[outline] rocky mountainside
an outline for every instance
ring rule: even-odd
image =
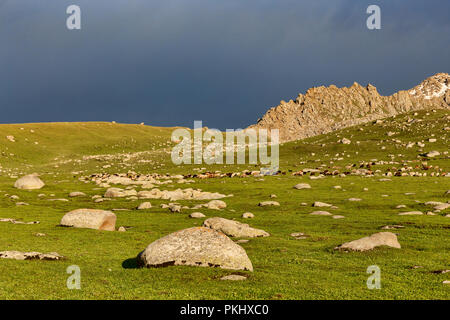
[[[341,88],[332,85],[328,87],[321,86],[309,89],[305,94],[299,94],[296,100],[283,101],[276,107],[271,108],[257,123],[249,128],[256,128],[279,129],[280,135],[280,141],[284,142],[301,139],[329,132],[351,126],[415,110],[438,108],[450,109],[450,75],[446,73],[439,73],[425,80],[419,85],[407,91],[400,91],[390,96],[381,96],[373,85],[362,86],[355,82],[352,86]]]

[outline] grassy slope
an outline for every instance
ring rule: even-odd
[[[403,142],[425,140],[433,134],[439,141],[427,144],[423,151],[437,150],[442,152],[448,150],[448,134],[442,128],[449,125],[448,112],[440,111],[428,115],[421,113],[416,117],[425,120],[412,125],[410,131],[400,131],[398,126],[406,117],[391,119],[384,125],[369,124],[326,135],[286,144],[281,149],[281,169],[288,173],[282,176],[265,177],[263,181],[257,178],[235,178],[199,180],[188,186],[235,195],[227,200],[228,208],[222,211],[200,210],[209,217],[218,216],[244,221],[240,217],[243,212],[252,211],[256,217],[246,223],[269,232],[271,237],[252,240],[243,245],[256,269],[245,282],[220,281],[219,277],[236,272],[218,269],[187,267],[175,267],[152,269],[135,269],[133,258],[151,242],[171,232],[203,223],[187,217],[191,210],[176,215],[158,207],[165,200],[152,200],[153,209],[144,211],[119,211],[117,226],[134,226],[125,233],[63,228],[57,226],[64,212],[83,207],[107,209],[118,208],[135,208],[139,202],[121,199],[94,204],[89,196],[103,193],[104,189],[96,190],[96,185],[81,183],[72,172],[84,170],[83,174],[103,172],[124,172],[131,170],[142,173],[156,172],[192,173],[194,168],[204,167],[230,172],[245,169],[256,170],[256,166],[215,166],[197,165],[174,167],[164,149],[172,130],[145,126],[102,123],[0,125],[0,146],[3,170],[0,179],[0,217],[42,221],[36,225],[16,225],[0,222],[0,250],[14,250],[47,252],[56,251],[68,258],[63,261],[26,261],[0,260],[0,298],[103,299],[404,299],[450,299],[450,288],[441,283],[450,277],[431,273],[440,269],[450,269],[449,219],[442,213],[436,216],[398,216],[397,204],[406,204],[410,210],[428,211],[422,203],[426,201],[446,201],[442,193],[450,188],[449,177],[392,177],[391,181],[381,182],[379,177],[366,178],[357,176],[333,177],[317,180],[293,176],[288,172],[306,168],[315,168],[321,165],[341,167],[372,159],[389,160],[388,154],[396,155],[395,160],[418,160],[419,147],[406,149],[391,141],[379,143],[383,140],[399,139]],[[336,245],[374,233],[387,224],[404,224],[405,228],[397,231],[402,249],[379,248],[367,253],[340,253],[333,250]],[[23,191],[12,188],[14,180],[9,174],[39,172],[47,185],[42,190]],[[117,153],[151,150],[155,152],[143,155],[131,161],[115,160],[84,160],[80,162],[60,163],[61,159],[80,158],[84,155]],[[347,216],[341,220],[308,215],[312,201],[324,201],[340,207],[331,212]],[[81,267],[82,290],[67,290],[66,285],[66,268],[73,263]],[[377,265],[381,268],[382,290],[369,290],[366,286],[368,265]],[[66,198],[69,191],[84,191],[89,197],[72,199],[68,202],[49,202],[47,198]],[[277,194],[281,207],[259,208],[258,202],[269,199],[270,194]],[[427,162],[449,172],[450,164],[446,154]],[[4,194],[14,194],[31,205],[24,207],[18,206]],[[293,232],[303,232],[312,236],[305,240],[295,240],[288,235]],[[292,186],[301,182],[311,183],[312,190],[293,190]],[[341,137],[351,138],[351,146],[336,143]],[[1,137],[13,134],[18,142],[12,143]],[[401,167],[394,164],[372,168],[385,171],[387,167]],[[362,202],[348,202],[349,197],[363,198]],[[47,237],[35,237],[36,232],[46,233]],[[41,199],[36,196],[44,192],[48,197]],[[388,138],[387,131],[399,132]],[[333,189],[335,185],[343,186],[341,190]],[[196,201],[182,202],[191,206]],[[167,189],[180,187],[175,183]],[[411,269],[415,264],[424,268]],[[112,168],[101,168],[112,163]],[[404,195],[410,191],[416,195]]]

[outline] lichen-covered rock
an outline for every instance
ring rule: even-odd
[[[40,189],[45,185],[43,181],[36,175],[38,174],[30,174],[32,175],[27,175],[22,177],[15,182],[14,187],[19,189],[30,190]]]
[[[204,221],[203,226],[222,232],[227,235],[233,237],[266,237],[271,235],[263,230],[257,229],[251,227],[247,224],[240,223],[240,222],[218,217],[213,217],[215,218],[210,218]]]
[[[143,251],[138,255],[137,260],[141,266],[152,267],[161,267],[175,265],[202,266],[203,267],[219,267],[225,269],[253,271],[253,266],[244,249],[235,243],[223,233],[204,227],[195,227],[175,232],[157,240],[152,243]]]
[[[387,246],[395,248],[401,248],[401,246],[397,239],[397,237],[394,233],[388,232],[379,232],[363,238],[349,242],[347,242],[335,248],[337,250],[365,251],[371,250],[379,246]]]
[[[85,228],[101,230],[113,231],[115,230],[116,216],[113,212],[109,211],[93,209],[78,209],[69,212],[63,216],[60,224],[63,226],[67,226],[79,228]]]

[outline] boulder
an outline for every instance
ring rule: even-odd
[[[20,189],[29,190],[40,189],[45,185],[43,181],[35,174],[30,174],[32,175],[27,175],[22,177],[15,182],[14,187]]]
[[[78,209],[69,212],[63,216],[60,224],[63,226],[68,226],[78,228],[85,228],[101,230],[113,231],[115,230],[116,216],[113,212],[109,211],[93,209]]]
[[[240,223],[240,222],[218,217],[213,217],[215,218],[210,218],[204,221],[203,226],[219,231],[231,237],[251,237],[249,238],[258,237],[266,237],[271,235],[263,230],[257,229],[251,227],[247,224]]]
[[[208,228],[200,227],[194,227],[172,233],[151,243],[147,248],[138,255],[137,260],[139,265],[149,267],[162,267],[174,265],[183,265],[209,267],[219,267],[225,269],[253,271],[253,266],[244,249],[235,243],[223,233]]]
[[[387,246],[395,248],[401,248],[401,246],[397,239],[397,237],[394,233],[388,232],[379,232],[363,238],[349,242],[347,242],[335,248],[337,250],[363,251],[371,250],[379,246]]]

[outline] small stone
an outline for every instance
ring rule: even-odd
[[[86,194],[82,192],[76,192],[78,191],[69,193],[69,197],[79,197],[86,196]]]
[[[419,211],[412,211],[408,212],[404,212],[397,214],[402,216],[409,215],[423,215],[423,213]]]
[[[295,184],[294,188],[299,190],[304,189],[311,189],[311,186],[309,184],[305,183],[300,183],[296,185]]]
[[[274,201],[265,201],[261,202],[257,205],[262,207],[267,206],[280,206],[280,204],[278,202]]]
[[[224,280],[237,281],[242,281],[248,279],[244,276],[238,275],[227,275],[229,276],[225,276],[221,278],[220,279],[220,280]]]
[[[242,218],[246,219],[253,218],[254,218],[254,214],[249,212],[245,212],[244,214],[243,212]]]
[[[234,237],[247,237],[251,238],[256,237],[267,237],[271,235],[263,230],[253,228],[246,224],[240,222],[227,219],[219,217],[213,217],[215,218],[210,218],[204,221],[203,226],[214,230],[219,231],[229,236]]]
[[[312,206],[315,207],[332,207],[333,205],[326,203],[317,201],[315,202],[314,202]]]
[[[202,213],[198,212],[194,212],[190,214],[189,217],[192,218],[202,218],[207,217]]]
[[[152,208],[152,206],[150,202],[144,202],[140,204],[137,208],[137,210],[146,210]]]
[[[327,216],[331,216],[332,214],[326,211],[315,211],[311,213],[310,214],[310,215],[314,215]]]
[[[371,250],[379,246],[388,246],[396,248],[401,248],[400,244],[397,239],[397,237],[394,233],[388,232],[380,232],[367,237],[365,237],[360,239],[345,243],[335,248],[335,250],[343,250],[362,251],[366,251]]]

